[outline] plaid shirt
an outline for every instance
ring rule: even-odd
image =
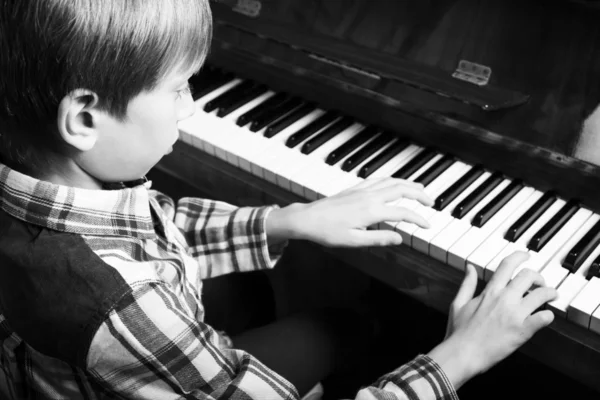
[[[204,311],[201,299],[202,279],[232,272],[272,268],[277,261],[278,252],[267,247],[265,221],[273,207],[239,208],[220,202],[190,198],[182,199],[176,206],[168,196],[149,190],[149,183],[116,190],[89,190],[60,186],[28,177],[0,164],[0,397],[4,399],[104,399],[109,398],[162,399],[298,399],[297,392],[292,385],[249,354],[224,345],[219,333],[203,322]],[[457,399],[456,394],[439,366],[427,356],[421,356],[358,393],[357,399]]]

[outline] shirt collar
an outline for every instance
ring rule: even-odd
[[[14,217],[29,223],[55,230],[84,235],[107,236],[133,236],[143,238],[153,238],[155,234],[148,191],[152,182],[147,182],[134,187],[115,190],[90,190],[59,185],[33,178],[0,164],[0,208]]]

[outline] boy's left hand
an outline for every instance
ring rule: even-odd
[[[330,197],[306,204],[295,204],[272,212],[267,221],[267,228],[269,239],[300,239],[312,241],[325,246],[334,247],[356,247],[398,245],[403,242],[400,234],[390,230],[367,230],[366,228],[384,221],[410,222],[427,229],[430,225],[423,217],[410,210],[392,203],[403,198],[416,200],[426,206],[430,206],[434,203],[425,193],[421,184],[393,178],[366,180],[357,185]]]

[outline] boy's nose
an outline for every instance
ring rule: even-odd
[[[180,110],[179,108],[178,113],[177,120],[179,121],[190,117],[194,114],[195,110],[195,103],[191,94],[190,92],[190,94],[186,94],[184,98],[182,100]]]

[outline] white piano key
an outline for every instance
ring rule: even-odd
[[[203,96],[196,99],[195,102],[200,109],[201,109],[210,101],[243,82],[243,80],[238,78],[233,78],[233,79],[225,83],[219,87]]]
[[[409,181],[414,182],[416,178],[417,178],[431,167],[445,155],[438,153],[430,160],[405,180]],[[399,199],[400,203],[399,205],[407,209],[411,210],[415,208],[419,203],[418,201],[411,199],[405,198]]]
[[[442,173],[428,185],[425,187],[424,191],[430,198],[435,199],[449,187],[464,175],[472,166],[456,160],[447,170]],[[412,246],[412,237],[414,232],[419,228],[416,224],[405,222],[401,222],[396,225],[395,229],[403,235],[406,239],[406,244]],[[435,211],[433,208],[418,203],[416,207],[412,210],[417,214],[421,215],[424,219],[428,220]]]
[[[303,156],[299,151],[297,145],[293,149],[286,146],[285,141],[295,133],[317,119],[326,112],[321,109],[317,109],[289,126],[268,140],[273,141],[273,145],[267,149],[263,153],[257,154],[254,160],[255,164],[252,169],[253,174],[264,178],[288,190],[291,190],[291,183],[284,177],[291,174],[291,172],[296,166],[291,162],[291,158],[295,158],[299,156]]]
[[[490,261],[485,267],[484,276],[484,280],[488,281],[497,269],[501,261],[507,256],[516,251],[528,252],[527,245],[531,238],[567,203],[561,199],[557,199],[520,237],[516,242],[509,242],[506,248]]]
[[[479,246],[467,259],[467,264],[473,265],[478,275],[478,279],[485,280],[485,271],[486,267],[494,258],[499,256],[504,250],[508,246],[509,242],[500,236],[492,236]]]
[[[588,282],[583,276],[574,274],[569,274],[560,284],[557,290],[559,296],[554,300],[547,304],[546,308],[552,310],[556,316],[564,318],[567,316],[567,310],[569,305]]]
[[[211,145],[211,138],[219,134],[215,130],[205,127],[210,127],[218,124],[217,117],[206,113],[196,104],[196,111],[192,116],[181,121],[179,121],[178,126],[179,131],[191,138],[192,146],[202,150],[212,155],[215,155],[215,151],[214,146]]]
[[[331,196],[357,185],[365,179],[356,176],[358,171],[365,163],[369,161],[371,157],[361,163],[348,172],[341,170],[341,167],[346,160],[369,143],[377,138],[381,134],[379,133],[363,143],[332,166],[335,171],[333,175],[333,179],[329,180],[326,182],[319,182],[319,187],[322,197],[326,197]]]
[[[216,155],[216,151],[209,138],[216,136],[217,132],[208,128],[218,123],[216,116],[205,112],[203,108],[207,103],[235,86],[239,85],[243,80],[234,78],[214,90],[195,100],[195,113],[189,118],[178,122],[178,127],[182,136],[187,137],[188,142],[193,146],[202,150],[212,155]]]
[[[297,171],[291,178],[296,184],[303,187],[305,197],[314,200],[322,198],[330,181],[339,180],[339,175],[337,172],[343,173],[343,171],[328,165],[325,161],[329,154],[341,145],[349,140],[361,131],[365,127],[361,124],[355,123],[322,145],[310,154],[306,155],[311,161],[306,168]]]
[[[455,219],[448,224],[431,242],[429,248],[429,255],[445,263],[447,263],[448,250],[468,231],[471,226],[471,220],[486,204],[500,193],[504,188],[510,184],[510,180],[505,179],[498,185],[461,219]]]
[[[338,169],[334,169],[336,177],[332,180],[328,182],[328,185],[324,187],[322,193],[323,197],[329,197],[337,194],[356,185],[362,181],[362,179],[352,175],[346,173]]]
[[[600,215],[593,214],[577,232],[545,266],[543,271],[547,270],[546,275],[558,273],[553,270],[559,271],[564,274],[566,271],[567,275],[557,288],[558,295],[557,299],[548,304],[548,308],[554,311],[556,315],[565,317],[567,312],[567,308],[571,302],[587,282],[586,276],[590,266],[600,253],[600,246],[592,252],[575,272],[571,273],[561,266],[569,252],[577,243],[595,224],[600,219]],[[552,286],[553,281],[546,285]]]
[[[540,252],[546,255],[554,253],[543,268],[547,268],[553,264],[561,268],[564,261],[569,252],[590,229],[597,223],[600,218],[598,214],[592,214],[588,209],[580,209],[550,241],[544,247]],[[579,227],[574,226],[577,220],[585,220]],[[585,268],[583,264],[579,269],[582,273]],[[560,242],[561,239],[567,237],[564,242]],[[568,226],[569,222],[572,225]]]
[[[424,148],[417,145],[411,145],[383,166],[381,168],[368,178],[369,179],[383,178],[390,177],[397,171],[419,154]],[[384,222],[378,225],[377,229],[386,230],[393,230],[397,223],[393,221]],[[350,173],[355,174],[359,171],[359,167],[353,169]],[[400,201],[395,201],[394,206],[400,206]]]
[[[380,155],[382,152],[393,144],[393,142],[390,142],[376,151],[360,163],[358,164],[352,169],[346,172],[347,173],[358,177],[358,173],[362,168],[364,166],[372,160]],[[367,145],[384,133],[380,133],[364,144],[359,147],[349,155],[341,162],[335,165],[341,166],[345,160],[355,154]],[[367,179],[372,179],[376,177],[371,176]],[[389,176],[394,172],[394,170]],[[361,180],[364,178],[360,178]]]
[[[600,307],[599,307],[595,310],[594,310],[591,316],[590,321],[589,329],[593,332],[600,334]],[[591,279],[599,279],[595,277]]]
[[[253,132],[248,129],[248,126],[244,127],[240,127],[235,123],[240,116],[266,101],[276,94],[272,91],[267,91],[222,118],[223,121],[228,121],[227,125],[231,131],[239,133],[235,138],[232,138],[233,143],[229,143],[230,150],[227,155],[229,162],[240,167],[248,172],[251,172],[251,159],[254,154],[263,150],[269,143],[268,139],[263,136],[264,130]]]
[[[223,158],[228,162],[245,170],[251,173],[251,165],[249,161],[254,153],[260,151],[269,145],[268,140],[262,136],[259,132],[255,133],[239,127],[231,119],[219,119],[216,124],[210,128],[218,134],[210,136],[211,144],[215,149],[215,153],[221,158]]]
[[[568,275],[569,271],[562,267],[558,268],[550,267],[552,268],[546,268],[542,270],[541,274],[544,279],[546,286],[556,288],[561,284]]]
[[[486,266],[484,272],[484,280],[489,281],[499,266],[502,261],[508,256],[518,251],[521,252],[528,252],[528,250],[524,244],[520,243],[515,243],[506,241],[506,245]]]
[[[481,227],[471,226],[467,232],[448,250],[448,264],[458,269],[464,269],[469,256],[504,222],[522,205],[534,191],[532,187],[524,187],[491,218]]]
[[[437,153],[431,160],[425,164],[408,178],[407,181],[413,181],[434,164],[443,157],[443,154]],[[394,206],[401,207],[408,210],[412,210],[420,204],[418,201],[412,199],[406,198],[401,198],[394,202]],[[383,230],[396,230],[396,226],[398,225],[398,221],[384,221],[378,224],[378,229]],[[410,245],[411,241],[411,237],[402,231],[398,231],[401,235],[404,244]]]
[[[567,311],[567,319],[570,321],[587,329],[590,328],[592,316],[595,312],[600,304],[600,278],[592,277],[576,296],[570,304]]]
[[[520,266],[515,273],[521,268],[529,268],[535,271],[541,271],[541,275],[549,280],[554,279],[558,275],[563,275],[563,280],[569,272],[561,266],[562,260],[567,253],[585,233],[580,230],[593,213],[588,209],[580,208],[550,240],[546,244],[539,252],[530,251],[530,259]],[[555,255],[557,258],[557,262],[549,263]],[[545,284],[549,285],[548,280]]]
[[[276,135],[268,139],[268,144],[266,148],[261,151],[252,154],[249,161],[251,168],[253,174],[267,180],[273,184],[277,184],[276,175],[273,171],[273,165],[277,165],[281,160],[288,156],[290,151],[295,153],[298,151],[288,148],[285,144],[286,140],[291,136],[304,126],[305,126],[323,114],[324,110],[315,110],[284,129]]]
[[[240,157],[243,159],[245,155],[250,153],[257,147],[261,148],[266,146],[266,139],[260,136],[239,127],[230,119],[220,118],[216,116],[216,109],[208,115],[214,117],[209,124],[205,123],[204,129],[209,130],[214,133],[205,137],[215,149],[215,154],[220,158],[232,164],[241,168]],[[250,165],[246,165],[247,171]]]
[[[465,198],[485,181],[488,179],[491,173],[486,171],[465,190],[461,193],[449,204],[441,211],[434,210],[434,211],[427,219],[430,224],[430,228],[426,229],[419,228],[413,232],[411,236],[412,240],[412,247],[425,254],[429,254],[429,246],[434,237],[435,237],[452,221],[456,219],[450,215],[452,210]]]
[[[476,249],[467,259],[467,263],[474,266],[480,279],[484,280],[484,273],[486,265],[508,245],[508,241],[504,237],[511,226],[544,195],[541,191],[535,190],[527,199],[521,203],[515,211],[501,223],[495,231],[482,243]]]
[[[369,178],[378,178],[391,177],[393,173],[399,169],[413,156],[420,150],[423,148],[417,145],[411,144],[393,157],[385,164],[375,171]]]

